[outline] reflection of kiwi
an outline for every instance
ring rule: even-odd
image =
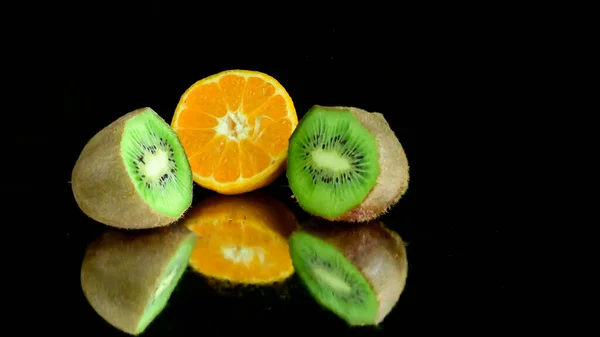
[[[355,225],[337,226],[310,226],[294,233],[290,238],[290,251],[296,271],[311,295],[323,306],[336,314],[350,325],[375,325],[381,322],[397,302],[404,288],[408,269],[405,246],[399,235],[387,229],[378,220]]]
[[[316,105],[309,110],[291,136],[289,144],[287,174],[290,187],[299,205],[307,212],[323,218],[336,221],[359,222],[368,221],[376,218],[397,203],[408,187],[409,177],[409,168],[407,159],[402,146],[382,114],[368,112],[354,107],[325,107]]]
[[[193,187],[191,169],[185,153],[177,135],[164,120],[150,108],[142,108],[126,114],[113,122],[95,135],[84,147],[72,171],[72,188],[76,201],[83,212],[96,221],[118,228],[133,229],[160,227],[171,223],[178,219],[191,204]]]
[[[81,283],[84,294],[93,309],[105,320],[116,328],[133,335],[143,332],[146,328],[164,308],[174,288],[186,269],[196,236],[183,226],[177,224],[172,226],[133,232],[110,229],[88,247],[82,264],[81,275]]]

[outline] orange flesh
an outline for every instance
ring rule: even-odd
[[[190,227],[199,237],[191,257],[190,264],[194,269],[205,275],[240,283],[266,283],[276,281],[285,278],[294,272],[288,251],[288,245],[286,240],[272,233],[260,229],[253,225],[237,221],[233,222],[226,221]]]
[[[186,226],[198,235],[190,260],[190,266],[199,273],[215,278],[239,283],[250,284],[272,283],[286,278],[293,274],[294,270],[289,252],[288,238],[296,225],[296,220],[289,210],[277,208],[273,201],[255,199],[245,195],[238,199],[227,199],[232,197],[221,196],[215,201],[204,202],[192,210],[184,220]]]
[[[202,186],[224,193],[243,193],[266,185],[280,174],[287,156],[288,140],[297,124],[297,116],[291,99],[284,89],[277,81],[262,73],[236,70],[223,72],[199,81],[188,89],[179,102],[171,125],[179,136],[190,162],[195,181]]]

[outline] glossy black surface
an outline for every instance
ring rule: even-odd
[[[294,101],[299,119],[313,104],[354,106],[383,113],[405,149],[411,169],[409,190],[399,203],[380,220],[403,237],[407,244],[409,269],[406,287],[396,306],[379,328],[349,329],[342,321],[319,307],[301,288],[294,288],[285,300],[272,295],[231,298],[219,295],[191,272],[186,273],[171,298],[167,307],[145,332],[147,336],[193,336],[234,333],[281,335],[295,334],[388,335],[424,335],[428,332],[460,331],[465,328],[482,325],[487,314],[473,310],[468,292],[476,289],[481,296],[476,303],[495,301],[499,295],[499,284],[481,264],[466,264],[468,232],[457,219],[448,220],[445,211],[435,209],[434,205],[417,207],[427,176],[423,173],[432,171],[422,162],[428,157],[417,148],[417,122],[436,125],[435,114],[427,110],[425,103],[432,99],[425,90],[428,80],[420,53],[403,42],[416,39],[418,32],[408,33],[392,24],[379,23],[368,27],[350,24],[342,19],[304,25],[302,29],[278,29],[272,33],[267,24],[232,29],[231,33],[220,30],[197,26],[210,14],[178,16],[187,9],[154,1],[129,8],[111,9],[107,7],[78,9],[86,15],[70,16],[55,37],[59,43],[61,62],[52,81],[59,107],[61,149],[58,155],[42,150],[37,156],[37,161],[53,163],[57,177],[46,185],[58,191],[36,201],[44,203],[39,211],[51,216],[49,220],[42,219],[40,226],[49,226],[46,222],[60,222],[58,229],[52,231],[41,255],[47,258],[37,268],[37,275],[53,275],[52,279],[32,290],[32,298],[53,304],[46,311],[43,329],[51,333],[112,336],[125,335],[103,321],[87,303],[81,291],[79,273],[85,247],[107,228],[88,218],[77,208],[69,183],[72,168],[82,148],[95,133],[126,112],[145,106],[151,107],[169,122],[182,93],[197,80],[223,70],[239,68],[262,71],[276,78],[286,89]],[[283,176],[264,190],[285,203],[301,219],[307,216],[290,198],[291,193]],[[213,193],[195,186],[194,204]],[[21,142],[27,145],[44,145],[40,138]],[[21,303],[19,312],[28,313],[33,305]],[[36,185],[32,181],[22,192],[23,196]],[[61,208],[51,208],[47,202],[61,202]],[[438,196],[451,199],[446,187]],[[449,146],[442,139],[439,146]]]
[[[282,326],[294,326],[293,330],[309,333],[318,325],[324,329],[344,333],[348,332],[344,322],[319,307],[316,303],[297,282],[292,282],[291,288],[286,291],[286,298],[281,299],[279,294],[267,292],[263,295],[253,293],[240,297],[225,297],[209,287],[203,279],[190,270],[185,275],[172,296],[166,309],[148,329],[145,334],[149,336],[174,335],[187,335],[199,329],[204,333],[217,333],[221,334],[246,332],[275,333],[282,330]],[[78,237],[70,239],[72,249],[68,258],[71,263],[70,277],[67,281],[70,285],[70,291],[79,319],[88,327],[102,331],[105,335],[117,334],[116,330],[103,321],[88,304],[80,291],[78,273],[78,267],[86,244],[104,230],[105,226],[88,219],[71,199],[70,206],[75,228],[68,234]],[[77,147],[82,147],[98,126],[118,117],[117,113],[122,112],[137,103],[153,107],[165,120],[170,121],[171,110],[167,107],[177,103],[179,93],[175,91],[170,95],[165,92],[163,98],[159,89],[153,89],[152,80],[141,86],[154,93],[142,92],[130,84],[122,84],[124,92],[118,108],[107,109],[103,115],[93,106],[94,112],[89,112],[89,118],[77,115],[70,121],[74,126],[88,131],[78,131],[78,137],[73,143],[73,160],[77,160]],[[419,232],[414,221],[415,196],[413,191],[418,183],[418,172],[408,192],[392,212],[380,219],[408,241],[425,239],[424,234]],[[418,267],[413,271],[411,265],[407,289],[397,307],[386,319],[382,326],[372,331],[395,330],[394,325],[406,325],[418,303],[417,297]],[[244,67],[266,71],[280,80],[292,97],[301,96],[299,86],[306,85],[306,78],[293,79],[294,69],[263,68],[258,63],[251,68],[251,63]],[[309,216],[301,210],[292,198],[284,174],[264,191],[285,203],[296,215],[300,222]],[[414,132],[411,128],[411,119],[398,116],[392,119],[392,125],[406,149],[411,166],[414,149]],[[86,99],[72,93],[83,89],[95,97],[103,88],[102,77],[96,77],[95,83],[83,82],[68,89],[72,90],[69,100]],[[319,100],[331,104],[337,101],[365,107],[369,106],[368,100],[344,100],[342,95],[329,91],[336,98]],[[194,190],[194,205],[207,196],[214,193],[196,186]],[[300,116],[306,111],[310,103],[301,99],[295,101]],[[215,68],[196,71],[200,77],[219,70]],[[172,86],[182,88],[190,83],[178,78]],[[409,263],[419,260],[418,255],[413,257],[412,246],[409,250]],[[300,324],[299,317],[307,323]],[[358,332],[366,329],[351,329]]]

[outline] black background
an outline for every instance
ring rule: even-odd
[[[390,15],[390,9],[380,8],[380,14],[357,19],[326,13],[303,15],[293,6],[282,14],[263,13],[252,17],[241,8],[233,13],[208,7],[149,1],[117,6],[99,5],[59,6],[48,30],[40,30],[47,57],[43,60],[45,79],[59,118],[58,132],[47,130],[44,124],[35,126],[46,136],[19,138],[20,145],[40,147],[35,160],[53,164],[48,169],[56,177],[41,187],[56,192],[34,199],[44,217],[60,223],[57,230],[40,229],[40,233],[50,232],[43,247],[44,262],[33,268],[25,266],[29,273],[54,276],[38,287],[27,286],[28,299],[50,303],[41,326],[29,326],[67,335],[123,335],[96,315],[83,296],[79,282],[79,269],[86,245],[107,228],[84,216],[74,201],[69,183],[72,168],[82,148],[95,133],[123,114],[141,107],[150,106],[169,123],[181,94],[197,80],[227,69],[245,69],[262,71],[276,78],[286,89],[294,101],[299,119],[313,104],[354,106],[383,113],[405,149],[412,170],[408,194],[381,220],[408,242],[409,274],[406,287],[397,306],[379,328],[348,329],[337,318],[321,309],[300,289],[295,289],[290,299],[280,300],[275,296],[240,298],[219,297],[191,272],[187,273],[171,298],[168,306],[146,332],[148,336],[189,336],[207,333],[254,333],[258,334],[327,333],[366,335],[423,335],[428,332],[464,331],[485,328],[497,332],[501,327],[495,324],[499,301],[504,297],[504,282],[490,265],[500,266],[498,254],[489,254],[499,242],[497,227],[484,224],[473,227],[446,207],[423,201],[428,179],[441,170],[423,144],[417,148],[417,130],[430,138],[419,137],[420,142],[446,149],[451,145],[431,130],[443,129],[446,112],[432,111],[432,102],[441,100],[433,94],[433,87],[448,82],[434,82],[435,57],[424,51],[429,43],[421,24],[403,22],[407,15]],[[265,190],[284,202],[301,217],[306,217],[289,197],[291,193],[283,176]],[[430,194],[457,204],[458,193],[449,192],[457,186],[448,183]],[[49,133],[62,143],[61,151],[46,150],[45,142]],[[19,301],[14,311],[30,316],[31,302]],[[24,198],[31,190],[40,188],[36,182],[29,182],[17,197]],[[194,204],[211,193],[195,186]],[[38,168],[25,168],[34,175]],[[47,124],[56,124],[54,114]],[[223,21],[230,16],[234,23]]]

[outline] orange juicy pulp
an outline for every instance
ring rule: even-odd
[[[221,196],[204,202],[194,208],[184,219],[185,226],[197,234],[197,239],[190,260],[190,266],[199,273],[218,279],[243,284],[265,284],[280,281],[292,275],[294,270],[289,252],[288,238],[296,225],[296,217],[276,201],[255,199],[244,194],[236,199],[229,199],[237,196]]]
[[[179,136],[188,157],[195,181],[201,186],[211,189],[223,194],[237,194],[251,191],[266,186],[282,173],[287,155],[288,141],[298,122],[296,113],[292,100],[283,87],[273,78],[260,72],[241,70],[229,70],[210,76],[195,83],[183,94],[175,112],[171,125]]]

